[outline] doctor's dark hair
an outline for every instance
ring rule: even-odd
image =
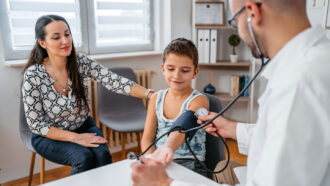
[[[192,41],[184,38],[178,38],[171,41],[164,50],[163,55],[163,63],[165,63],[167,56],[171,53],[178,55],[184,55],[188,57],[193,60],[193,62],[195,69],[198,67],[198,52],[196,47]]]
[[[35,38],[36,42],[31,52],[30,53],[29,58],[27,64],[23,70],[23,75],[26,70],[31,66],[38,64],[42,64],[48,56],[47,50],[40,46],[38,40],[44,41],[46,34],[45,27],[49,24],[54,21],[60,21],[64,22],[67,26],[69,30],[72,38],[71,30],[66,20],[62,17],[57,15],[45,15],[40,17],[39,17],[36,23],[35,28]],[[89,110],[88,102],[87,101],[87,97],[83,85],[82,78],[79,73],[78,69],[77,56],[73,41],[72,39],[72,47],[71,54],[67,58],[66,68],[69,77],[72,83],[71,87],[72,91],[72,95],[75,95],[77,103],[79,110],[84,106]]]

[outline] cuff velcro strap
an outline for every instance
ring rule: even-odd
[[[182,130],[186,130],[199,126],[197,123],[197,117],[195,116],[193,111],[189,110],[181,114],[173,124],[171,127],[171,131],[174,129],[180,128]],[[193,130],[195,131],[191,131],[185,134],[187,135],[188,140],[191,140],[193,136],[194,136],[197,131],[198,130]]]

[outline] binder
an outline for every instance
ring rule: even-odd
[[[200,65],[202,63],[204,63],[204,54],[203,56],[204,52],[204,31],[200,29],[199,28],[197,35],[198,33],[197,38],[197,47],[198,51],[199,61]]]
[[[210,30],[208,29],[203,31],[204,33],[204,44],[203,55],[204,59],[203,62],[205,63],[209,63],[210,61]]]
[[[216,61],[217,55],[216,57],[217,51],[217,31],[216,29],[212,29],[210,35],[210,63],[216,63]]]
[[[244,78],[244,87],[248,84],[249,80],[249,76],[245,75]],[[243,96],[249,96],[248,89],[245,91],[244,90]]]
[[[230,78],[231,82],[231,87],[230,96],[233,97],[238,95],[239,91],[239,76],[233,75],[232,74]]]

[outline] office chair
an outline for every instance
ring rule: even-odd
[[[140,99],[115,93],[107,89],[102,85],[98,83],[97,90],[97,118],[100,123],[101,124],[121,134],[122,158],[125,159],[126,157],[126,148],[125,150],[126,142],[126,133],[137,132],[138,146],[139,153],[141,148],[140,140],[140,136],[139,132],[143,131],[145,122],[146,114],[147,113],[142,100]],[[111,71],[121,76],[123,76],[131,80],[136,82],[136,78],[134,73],[132,69],[127,67],[117,67],[115,68],[111,68]],[[109,137],[109,135],[105,135],[105,136]]]
[[[221,139],[218,138],[213,136],[208,133],[206,135],[206,155],[205,162],[208,169],[213,170],[214,170],[218,162],[222,161],[220,160],[225,160],[225,147],[221,140]],[[212,95],[205,93],[204,94],[209,100],[209,111],[216,112],[220,112],[222,108],[220,100],[216,97]]]
[[[32,152],[31,160],[30,164],[29,179],[28,185],[30,186],[32,182],[32,178],[34,169],[35,160],[36,152],[33,147],[31,143],[32,133],[29,128],[27,123],[26,120],[22,97],[21,95],[20,102],[20,107],[19,118],[20,116],[19,125],[19,130],[21,139],[23,143],[27,148],[28,150]],[[45,158],[41,156],[40,161],[40,184],[42,184],[44,183],[45,173]]]

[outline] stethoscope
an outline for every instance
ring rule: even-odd
[[[133,152],[128,153],[128,159],[133,159],[140,160],[140,156],[144,155],[153,145],[163,137],[171,133],[172,132],[177,131],[181,133],[186,133],[197,130],[201,129],[210,124],[217,118],[228,110],[243,94],[250,86],[252,83],[258,76],[262,71],[266,65],[270,62],[271,58],[266,58],[267,59],[265,62],[265,58],[261,51],[255,39],[251,23],[251,17],[248,17],[247,21],[250,34],[260,59],[261,59],[261,65],[259,69],[256,73],[251,79],[248,83],[231,102],[227,104],[225,108],[224,108],[211,119],[202,124],[197,127],[192,128],[187,130],[184,130],[180,128],[175,128],[165,133],[156,139],[154,141],[151,145],[149,145],[147,149],[138,155],[137,155]],[[213,174],[217,174],[220,173],[226,169],[229,163],[230,157],[229,149],[228,146],[222,136],[216,131],[217,136],[219,137],[224,144],[227,152],[227,160],[226,164],[221,170],[217,171],[209,170],[204,163],[203,163],[199,160],[198,159],[195,154],[192,150],[188,142],[187,138],[185,138],[185,143],[186,143],[189,150],[192,154],[195,159],[202,165],[204,169]]]

